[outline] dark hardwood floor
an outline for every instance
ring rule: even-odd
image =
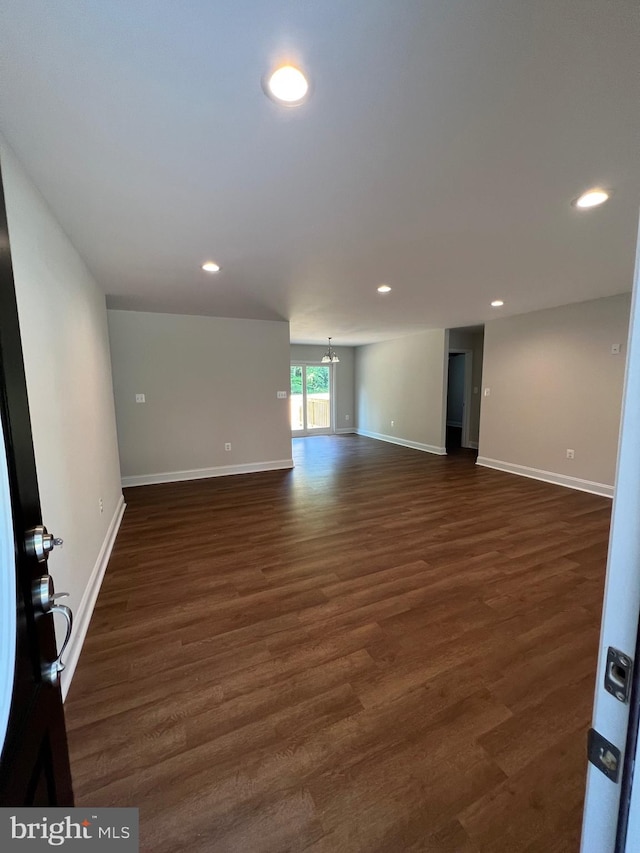
[[[586,761],[586,734],[591,714],[610,513],[606,499],[474,466],[475,454],[462,451],[449,459],[348,435],[295,440],[296,469],[126,490],[128,505],[66,706],[74,783],[78,805],[140,807],[142,851],[348,853],[419,851],[457,853],[578,852]]]

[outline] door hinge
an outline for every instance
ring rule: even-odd
[[[613,744],[606,739],[594,729],[590,729],[588,733],[588,760],[614,783],[618,782],[621,759],[621,754],[619,749]]]

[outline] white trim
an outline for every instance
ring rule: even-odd
[[[468,448],[478,450],[479,446],[478,442],[474,441],[469,441],[468,444]]]
[[[346,427],[342,428],[337,428],[335,431],[336,434],[357,434],[357,432],[356,428],[352,427]]]
[[[366,437],[430,453],[438,455],[446,455],[446,448],[429,445],[396,437],[360,429],[355,429],[356,434]]]
[[[74,628],[65,659],[66,665],[61,677],[61,685],[63,702],[66,698],[82,649],[99,592],[126,506],[122,495],[116,508],[80,604],[74,616]]]
[[[479,456],[475,464],[482,466],[570,488],[595,494],[612,499],[615,487],[609,485],[578,478],[521,465]]]
[[[278,460],[222,466],[198,469],[128,476],[122,477],[122,486],[127,487],[193,480],[248,473],[253,473],[290,468],[294,467],[293,459]]]

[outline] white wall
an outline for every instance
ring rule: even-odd
[[[491,321],[485,325],[483,388],[490,388],[490,396],[483,396],[480,434],[479,463],[611,495],[614,482],[631,294],[622,295]],[[612,344],[621,344],[620,355],[611,354]],[[566,449],[575,450],[575,460],[566,459]]]
[[[353,347],[334,347],[341,362],[334,366],[335,423],[336,431],[352,431],[355,427],[355,351]],[[291,344],[290,355],[291,362],[307,362],[320,361],[328,346]]]
[[[68,688],[69,679],[76,662],[122,508],[122,503],[104,296],[37,190],[26,176],[13,153],[0,136],[0,149],[12,258],[43,520],[50,531],[64,539],[64,546],[51,554],[48,565],[58,591],[68,591],[76,618],[72,645],[67,653],[68,669],[63,678],[63,691]],[[105,509],[100,513],[99,500]]]
[[[445,454],[445,422],[444,414],[448,349],[448,334],[441,328],[399,339],[356,348],[356,393],[358,410],[357,425],[359,433],[437,453]]]
[[[111,343],[113,376],[123,484],[130,485],[292,466],[289,412],[289,325],[285,322],[231,319],[110,310],[108,315]],[[137,393],[145,393],[146,403],[135,403]],[[277,391],[287,391],[287,399],[277,399]],[[223,447],[228,441],[233,446],[229,453]]]

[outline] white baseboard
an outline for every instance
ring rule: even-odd
[[[599,495],[608,498],[612,498],[614,493],[614,487],[609,485],[538,469],[516,464],[479,456],[476,463],[478,465],[562,486]]]
[[[294,464],[292,459],[249,463],[208,468],[140,475],[127,476],[122,478],[122,487],[128,487],[175,482],[248,473],[255,473],[274,470],[293,468]]]
[[[65,656],[65,667],[61,677],[61,685],[63,701],[66,699],[80,655],[108,563],[126,506],[123,495],[121,496],[108,529],[78,609],[74,616],[73,632]]]
[[[466,447],[470,449],[474,449],[477,450],[479,446],[477,441],[469,441]]]
[[[348,427],[344,428],[337,428],[336,427],[335,434],[356,434],[357,432],[356,428],[351,427]]]
[[[429,445],[404,439],[398,437],[381,434],[362,429],[358,429],[354,431],[359,435],[414,449],[438,455],[446,455],[446,448]]]

